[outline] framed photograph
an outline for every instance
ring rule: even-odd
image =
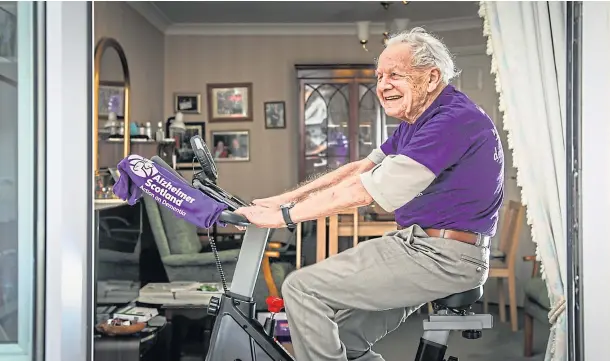
[[[264,103],[265,119],[265,129],[281,129],[286,128],[285,105],[285,101],[272,101]]]
[[[208,114],[209,122],[228,121],[252,121],[253,117],[252,112],[252,83],[233,83],[229,84],[207,84]]]
[[[201,114],[201,94],[193,93],[174,93],[174,112],[180,112],[184,114]]]
[[[206,126],[205,122],[189,122],[185,123],[186,129],[185,133],[182,134],[176,146],[177,159],[176,160],[176,168],[180,170],[200,169],[199,163],[195,160],[195,156],[190,144],[190,138],[195,135],[199,135],[205,140],[205,134]]]
[[[219,162],[242,161],[250,161],[250,148],[249,131],[245,130],[243,131],[211,131],[211,137],[210,150],[215,160]]]
[[[99,90],[98,117],[101,119],[107,119],[110,112],[113,112],[117,115],[117,119],[124,119],[125,91],[125,86],[123,82],[100,81]]]

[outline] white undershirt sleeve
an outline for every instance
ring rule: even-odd
[[[366,157],[373,162],[373,163],[378,164],[382,162],[386,156],[383,151],[379,148],[376,148]]]
[[[375,201],[387,212],[392,212],[401,207],[416,197],[419,193],[423,191],[432,183],[435,178],[435,174],[425,166],[406,156],[402,155],[394,155],[384,156],[380,162],[371,170],[360,175],[363,186]],[[374,150],[369,157],[374,163],[378,158],[371,159],[371,155],[375,157]]]

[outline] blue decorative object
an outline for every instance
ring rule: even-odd
[[[139,129],[138,125],[134,122],[131,122],[130,127],[130,134],[133,135],[138,135],[139,133]]]

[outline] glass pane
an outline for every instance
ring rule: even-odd
[[[327,171],[329,156],[334,159],[333,164],[337,164],[336,160],[343,164],[349,161],[348,127],[349,113],[349,86],[345,84],[305,84],[305,121],[306,177],[309,178],[323,172]]]
[[[401,120],[392,117],[386,116],[384,113],[384,132],[383,130],[381,142],[382,144],[389,136],[393,134],[396,129],[397,129],[401,122]]]
[[[366,158],[379,142],[380,127],[382,123],[382,118],[384,117],[383,110],[376,95],[376,84],[359,84],[359,114],[358,118],[359,122],[359,159]]]
[[[380,146],[397,128],[401,122],[400,120],[386,115],[376,95],[376,84],[359,84],[359,158],[362,159],[369,155],[373,149]]]
[[[35,131],[33,93],[33,6],[33,2],[0,2],[0,165],[0,279],[0,358],[8,356],[10,360],[31,360],[32,321],[34,314],[33,306],[34,268],[34,241],[35,217],[34,190],[35,168],[34,147]]]
[[[327,160],[327,169],[329,170],[333,170],[338,168],[348,163],[350,158],[346,157],[328,157]]]

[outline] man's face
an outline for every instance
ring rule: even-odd
[[[382,53],[379,59],[376,73],[378,82],[376,90],[378,98],[386,113],[389,116],[413,123],[421,113],[427,99],[428,93],[436,88],[436,84],[431,90],[430,77],[430,71],[419,69],[414,69],[410,66],[411,62],[411,52],[410,47],[406,44],[397,44],[388,47]]]

